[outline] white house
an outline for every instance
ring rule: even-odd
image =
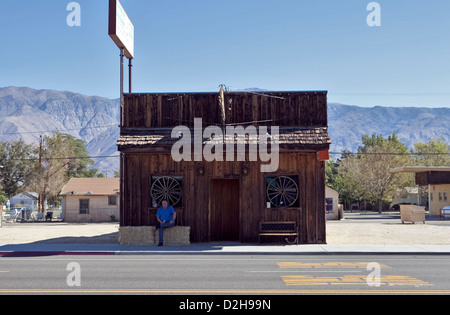
[[[339,218],[338,204],[339,202],[339,193],[333,189],[326,187],[326,193],[325,191],[326,196],[326,200],[325,204],[326,210],[326,219],[329,220],[338,220]]]
[[[66,222],[110,222],[119,219],[120,211],[120,182],[119,178],[72,178],[63,188],[60,194],[63,198],[62,203],[62,214]]]
[[[10,208],[25,208],[25,210],[37,210],[38,208],[38,194],[33,192],[25,192],[17,194],[10,199]]]

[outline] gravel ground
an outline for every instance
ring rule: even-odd
[[[450,220],[445,221],[432,218],[427,218],[426,224],[420,223],[413,224],[409,223],[402,224],[399,215],[377,215],[351,214],[345,216],[345,219],[340,221],[327,221],[327,243],[336,245],[351,244],[355,245],[360,244],[397,245],[450,245]]]
[[[119,235],[118,231],[119,223],[91,223],[81,224],[58,222],[38,222],[36,223],[3,223],[3,227],[0,228],[0,245],[11,244],[27,244],[31,243],[46,244],[88,244],[111,243],[118,243],[118,239]]]

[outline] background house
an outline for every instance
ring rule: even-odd
[[[438,185],[430,185],[430,190],[429,194],[430,202],[430,213],[435,216],[440,215],[440,210],[447,206],[450,206],[450,184],[442,184]]]
[[[392,169],[391,172],[396,173],[400,173],[404,172],[411,173],[415,173],[415,180],[417,185],[428,187],[428,200],[430,215],[435,216],[440,216],[440,210],[445,206],[450,206],[450,167],[402,167],[400,168]]]
[[[417,185],[416,187],[405,187],[401,189],[397,189],[396,193],[395,194],[391,203],[391,207],[397,210],[399,209],[399,205],[404,204],[409,204],[421,206],[426,206],[427,204],[427,197],[420,194],[420,189]]]
[[[24,192],[16,195],[11,198],[10,199],[10,208],[23,208],[27,210],[37,210],[38,208],[38,194],[33,192]]]
[[[38,211],[38,194],[34,192],[24,192],[18,194],[14,196],[9,200],[10,210],[8,213],[8,217],[13,218],[13,220],[26,220],[31,219],[33,211]]]
[[[72,178],[63,188],[60,194],[63,198],[62,203],[62,216],[66,222],[111,222],[113,219],[118,221],[120,213],[119,209],[120,201],[120,182],[119,178]]]
[[[335,190],[329,187],[326,187],[326,197],[325,201],[326,205],[325,204],[326,210],[326,219],[329,220],[338,220],[339,218],[338,203],[339,205],[339,193]]]

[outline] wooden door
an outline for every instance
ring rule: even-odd
[[[211,241],[240,241],[240,214],[239,207],[240,201],[239,190],[239,180],[220,180],[211,180],[210,199],[210,237]]]

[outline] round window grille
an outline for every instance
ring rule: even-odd
[[[284,176],[280,176],[272,179],[269,183],[267,187],[267,196],[272,205],[276,207],[290,207],[294,205],[298,198],[298,186],[296,182],[290,177]]]
[[[170,205],[176,205],[180,201],[182,193],[181,185],[175,178],[169,177],[163,176],[165,177],[160,177],[155,180],[154,181],[151,187],[151,194],[153,201],[157,203],[157,205],[161,205],[163,200],[167,200]]]

